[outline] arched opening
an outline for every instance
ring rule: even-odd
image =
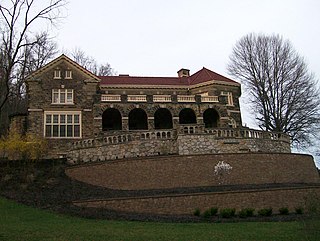
[[[143,109],[139,108],[134,108],[136,109],[131,110],[129,114],[129,130],[147,130],[148,128],[148,124],[147,115],[145,111]]]
[[[161,108],[157,110],[154,115],[154,119],[155,129],[171,129],[173,128],[172,117],[171,112],[167,109],[165,108]]]
[[[184,108],[186,109],[182,109],[179,114],[179,124],[194,124],[198,123],[196,121],[196,116],[193,110],[189,108]]]
[[[211,108],[204,111],[203,115],[204,125],[205,123],[205,128],[211,128],[218,127],[219,121],[219,116],[218,112],[214,109],[211,109]]]
[[[118,109],[113,108],[109,108],[105,110],[102,115],[102,127],[103,131],[118,130],[122,130],[122,119],[121,114]]]

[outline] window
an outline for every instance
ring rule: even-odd
[[[59,70],[54,70],[54,79],[61,79],[61,71]]]
[[[66,70],[65,73],[65,79],[72,79],[72,71],[70,70]]]
[[[53,89],[52,92],[52,104],[72,104],[74,103],[73,98],[73,90],[71,89]]]
[[[226,96],[227,96],[227,99],[228,103],[227,101],[228,104],[227,105],[231,106],[235,105],[233,103],[233,99],[232,92],[227,92],[223,91],[222,90],[221,95]]]
[[[44,113],[45,125],[44,136],[50,138],[80,138],[81,136],[81,112],[79,111],[72,111],[68,112],[46,112]]]

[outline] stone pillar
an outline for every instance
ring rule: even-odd
[[[152,130],[152,132],[155,128],[154,121],[154,117],[148,117],[148,130]]]
[[[177,131],[179,124],[179,117],[174,116],[173,119],[173,129],[176,129]]]
[[[129,118],[127,117],[122,117],[122,130],[127,131],[129,130]]]
[[[197,117],[197,124],[202,125],[204,124],[204,121],[202,116],[198,116],[200,117]]]

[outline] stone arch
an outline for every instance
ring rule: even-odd
[[[172,129],[173,127],[172,115],[169,109],[165,108],[160,108],[156,110],[154,114],[154,123],[155,129]]]
[[[119,110],[115,108],[107,108],[102,114],[102,129],[103,131],[122,130],[122,118],[121,114]]]
[[[218,127],[219,125],[220,116],[217,110],[213,108],[207,108],[203,113],[203,119],[205,126],[205,128],[211,128]]]
[[[179,124],[196,124],[197,122],[196,115],[194,110],[190,108],[186,108],[182,109],[179,113]]]
[[[146,112],[143,109],[139,108],[135,108],[130,111],[128,116],[129,118],[129,130],[147,130],[148,128],[148,120]]]
[[[108,104],[104,105],[101,105],[99,112],[100,116],[102,116],[104,112],[108,109],[112,108],[116,109],[120,112],[121,116],[125,116],[125,115],[124,111],[123,106],[116,104]]]

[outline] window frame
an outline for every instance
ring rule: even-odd
[[[74,105],[74,90],[72,89],[52,89],[52,100],[51,104],[60,105]],[[71,97],[70,99],[70,95],[71,93]]]
[[[56,79],[61,79],[61,70],[59,69],[55,69],[54,71],[53,78]]]
[[[65,73],[65,79],[72,79],[72,70],[66,70]]]
[[[44,125],[43,134],[44,138],[53,139],[82,139],[82,115],[81,111],[44,111],[43,121]],[[67,132],[71,130],[71,135]],[[79,136],[74,134],[79,133]],[[64,135],[61,135],[63,131]],[[71,115],[71,120],[69,119]],[[51,133],[48,135],[49,131]]]

